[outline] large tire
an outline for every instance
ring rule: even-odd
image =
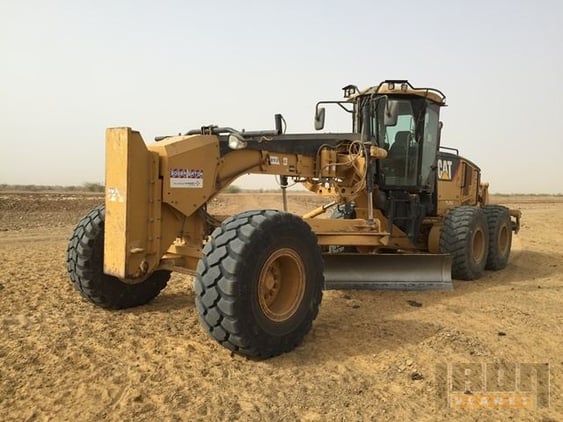
[[[239,354],[257,358],[267,358],[290,351],[300,344],[311,328],[321,303],[324,281],[322,256],[315,236],[308,225],[296,215],[272,210],[246,211],[227,219],[214,232],[203,250],[203,255],[198,265],[194,286],[197,307],[201,323],[212,337],[225,347]]]
[[[463,280],[474,280],[480,278],[484,271],[487,260],[489,244],[489,235],[486,217],[480,207],[470,206],[460,206],[449,211],[444,220],[440,235],[440,249],[442,253],[450,254],[452,257],[452,274],[453,278]]]
[[[115,277],[104,274],[103,269],[105,207],[103,205],[95,208],[86,215],[77,225],[69,242],[67,252],[67,268],[72,284],[84,298],[101,307],[112,309],[122,309],[142,305],[155,298],[166,285],[170,277],[170,271],[156,271],[145,280],[137,284],[127,284]]]
[[[483,206],[483,211],[487,219],[489,236],[489,251],[486,265],[486,269],[495,271],[500,270],[505,268],[508,262],[511,248],[512,234],[512,227],[509,211],[507,207],[496,205]]]

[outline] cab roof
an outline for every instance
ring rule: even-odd
[[[377,85],[361,90],[353,85],[349,85],[343,88],[345,95],[348,99],[352,100],[360,96],[369,95],[391,95],[414,95],[425,98],[441,106],[446,106],[445,102],[446,96],[440,90],[432,88],[418,88],[414,87],[406,80],[386,80]]]

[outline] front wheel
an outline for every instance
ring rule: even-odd
[[[157,296],[166,285],[170,277],[170,271],[156,271],[143,281],[136,284],[127,284],[115,277],[103,273],[104,236],[105,207],[101,205],[91,210],[77,225],[68,244],[67,253],[67,269],[72,284],[84,298],[101,307],[113,309],[120,309],[138,306],[147,303]]]
[[[308,225],[300,218],[294,215],[273,210],[246,211],[227,219],[213,233],[209,242],[205,245],[195,281],[196,303],[201,323],[215,340],[236,353],[257,358],[267,358],[287,352],[299,345],[311,328],[320,306],[324,281],[322,257],[315,236]]]

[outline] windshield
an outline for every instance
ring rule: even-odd
[[[410,186],[417,185],[417,172],[419,156],[418,144],[415,139],[415,131],[416,123],[412,107],[411,101],[407,100],[389,100],[395,102],[394,106],[398,112],[396,123],[392,125],[385,126],[384,138],[382,145],[388,152],[388,157],[381,161],[381,166],[385,179],[385,185]]]

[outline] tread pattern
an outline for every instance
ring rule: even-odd
[[[473,249],[472,244],[473,233],[476,227],[480,226],[485,236],[485,246],[487,249],[489,244],[487,222],[483,212],[480,208],[473,206],[462,206],[451,209],[445,217],[440,236],[440,249],[442,253],[446,253],[452,255],[452,276],[457,279],[464,280],[471,280],[478,279],[483,273],[486,262],[487,250],[481,263],[475,263],[472,254]]]
[[[198,265],[197,276],[194,280],[194,289],[196,293],[196,305],[202,325],[213,338],[225,347],[236,353],[256,358],[266,358],[290,351],[300,344],[304,337],[311,328],[322,299],[322,290],[324,282],[322,257],[316,239],[309,226],[297,216],[275,210],[258,210],[244,212],[226,219],[221,226],[215,229],[203,250],[203,255]],[[288,237],[301,244],[300,255],[304,262],[307,279],[304,299],[300,307],[298,321],[291,322],[292,326],[283,328],[284,332],[277,332],[260,323],[262,313],[257,305],[256,292],[257,279],[263,262],[258,258],[268,247],[277,243],[283,237]]]
[[[500,270],[506,267],[510,253],[512,238],[512,225],[508,208],[500,205],[488,205],[482,208],[487,220],[489,235],[489,251],[487,259],[486,269],[495,271]],[[505,225],[508,232],[509,240],[508,249],[506,255],[501,252],[498,247],[498,237],[503,225]]]
[[[78,290],[82,297],[99,306],[111,309],[122,309],[142,305],[155,298],[166,285],[170,277],[170,271],[156,271],[146,280],[137,284],[125,284],[117,278],[103,273],[103,254],[105,207],[101,205],[92,210],[84,217],[79,222],[70,238],[67,250],[67,269],[72,285]]]

